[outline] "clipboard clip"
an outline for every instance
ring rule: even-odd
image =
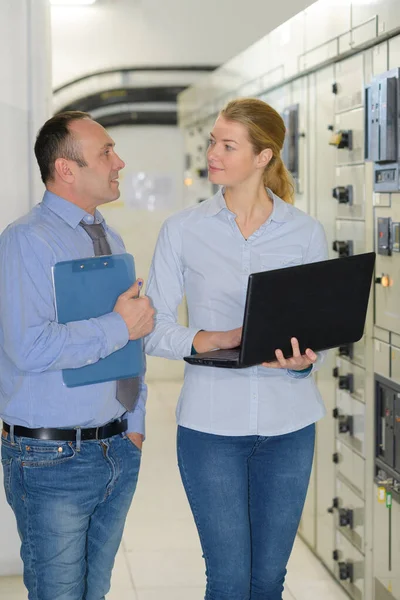
[[[114,268],[114,261],[112,257],[106,256],[103,261],[98,259],[102,257],[93,257],[79,261],[73,265],[72,271],[90,271],[102,269],[107,268]]]

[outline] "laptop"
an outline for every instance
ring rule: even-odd
[[[302,355],[308,347],[316,352],[356,342],[363,336],[371,284],[375,261],[375,252],[251,274],[248,281],[241,346],[230,350],[217,350],[184,357],[185,362],[196,365],[229,368],[244,368],[276,360],[275,350],[280,348],[286,358],[292,357],[291,337],[297,337]]]

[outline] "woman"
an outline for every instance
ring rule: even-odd
[[[311,375],[323,358],[309,349],[301,356],[298,341],[292,338],[293,358],[286,360],[278,349],[275,362],[238,370],[186,365],[184,384],[177,407],[179,469],[198,530],[205,558],[207,579],[206,600],[281,600],[286,568],[304,504],[312,463],[316,421],[325,414],[323,404]],[[218,348],[227,349],[239,346],[248,277],[250,273],[327,259],[326,241],[322,225],[293,206],[293,186],[280,156],[285,134],[284,124],[278,112],[258,99],[239,99],[229,103],[220,113],[212,130],[207,155],[210,182],[224,186],[216,195],[201,204],[174,215],[166,221],[160,233],[150,273],[147,293],[152,300],[157,313],[155,330],[146,339],[146,353],[173,359],[181,359],[192,352],[203,352]],[[190,327],[177,325],[177,308],[186,293]]]

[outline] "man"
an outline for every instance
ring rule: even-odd
[[[80,367],[106,357],[132,340],[142,338],[152,330],[154,312],[147,297],[139,298],[140,280],[119,297],[112,312],[101,317],[62,325],[57,323],[52,282],[52,267],[59,261],[125,251],[121,237],[108,227],[96,207],[119,198],[118,173],[125,165],[115,152],[113,141],[105,130],[84,112],[64,112],[46,122],[36,140],[35,153],[46,189],[43,200],[24,217],[11,224],[0,237],[0,415],[3,421],[2,458],[6,496],[16,516],[21,541],[25,583],[31,600],[102,600],[109,589],[112,566],[120,542],[127,513],[136,487],[144,429],[146,387],[141,379],[68,388],[63,384],[62,369]]]

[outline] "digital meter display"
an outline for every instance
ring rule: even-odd
[[[392,224],[392,248],[393,252],[400,252],[400,222],[396,222]]]

